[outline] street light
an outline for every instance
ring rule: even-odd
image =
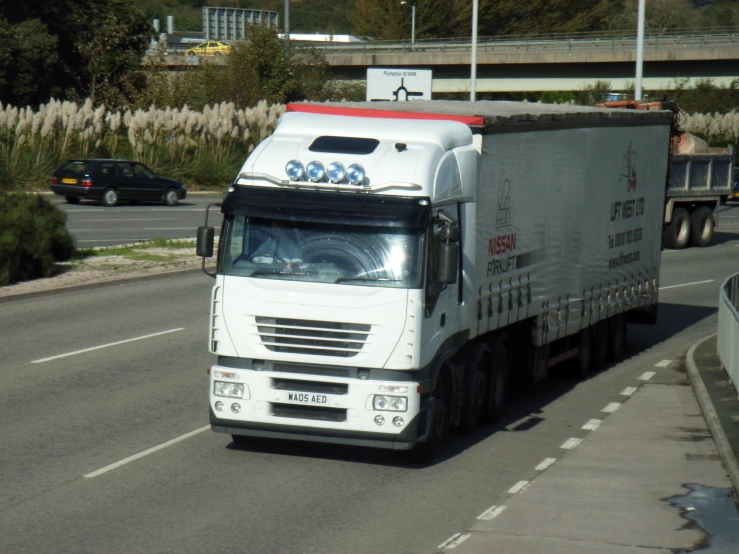
[[[479,3],[478,0],[473,0],[472,26],[471,47],[471,66],[470,89],[470,101],[475,102],[476,100],[476,75],[477,63],[476,59],[477,49],[478,14]]]
[[[638,9],[637,49],[636,56],[635,100],[640,101],[642,100],[642,88],[643,66],[644,31],[645,23],[645,0],[639,0]]]
[[[411,44],[414,45],[415,33],[415,5],[410,5],[412,9],[412,31]],[[400,0],[400,4],[403,5],[409,5],[407,0]]]

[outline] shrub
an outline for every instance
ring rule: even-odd
[[[20,194],[9,195],[0,193],[0,286],[20,281],[51,276],[55,262],[68,260],[75,252],[74,240],[66,228],[66,214],[61,210],[40,196]]]

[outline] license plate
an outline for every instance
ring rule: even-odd
[[[327,406],[331,404],[332,397],[328,395],[316,393],[296,392],[286,392],[284,395],[284,402],[295,404],[323,406]]]
[[[77,179],[69,178],[63,178],[62,181],[62,183],[67,184],[77,184],[78,182],[78,180]]]

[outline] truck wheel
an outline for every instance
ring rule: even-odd
[[[463,405],[460,431],[464,433],[472,430],[478,423],[486,404],[490,371],[490,352],[488,346],[484,344],[478,344],[470,357],[465,369],[464,407]]]
[[[429,424],[430,428],[427,440],[414,446],[410,453],[412,460],[419,463],[430,463],[437,455],[448,434],[451,410],[452,390],[451,376],[447,368],[444,368],[440,374],[433,394]]]
[[[593,364],[593,332],[591,326],[581,330],[579,334],[578,347],[578,354],[574,361],[572,372],[573,376],[580,379],[584,379],[589,374]]]
[[[499,340],[498,343],[493,346],[492,351],[487,391],[486,396],[486,403],[482,412],[481,417],[482,422],[487,423],[492,423],[499,420],[504,410],[507,393],[509,377],[509,357],[508,350],[503,340]]]
[[[606,365],[608,360],[610,344],[609,334],[609,324],[607,320],[603,320],[593,326],[593,368],[598,370],[603,369]]]
[[[625,314],[620,314],[610,318],[610,339],[609,356],[612,361],[620,361],[624,356],[626,343],[627,327],[627,320]]]
[[[703,206],[696,209],[690,216],[691,222],[691,243],[693,246],[702,247],[709,245],[712,239],[714,228],[713,216],[711,210],[707,207]]]
[[[666,248],[673,249],[681,249],[686,247],[690,239],[691,231],[691,224],[689,215],[686,209],[682,208],[676,208],[673,213],[672,219],[670,223],[664,230],[664,243]]]
[[[80,200],[80,198],[75,196],[65,196],[65,199],[67,203],[72,204],[79,204]]]

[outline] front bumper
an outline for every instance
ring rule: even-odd
[[[342,444],[399,450],[410,450],[423,437],[426,426],[426,410],[422,408],[422,399],[415,382],[381,381],[229,368],[214,365],[211,369],[209,401],[211,426],[213,431],[237,435]],[[392,395],[408,397],[407,410],[403,412],[374,410],[372,404],[372,395],[391,394],[379,390],[381,385],[407,387],[407,392]],[[328,387],[334,387],[342,392],[328,394],[329,402],[324,406],[307,405],[287,401],[292,390],[303,392],[315,389],[317,395]],[[245,388],[244,398],[239,399],[214,396],[214,380],[243,383]],[[236,377],[229,379],[215,376],[216,371],[228,372]],[[393,421],[398,415],[403,421],[402,426],[396,426]],[[378,424],[374,418],[381,414],[385,422]],[[224,404],[222,411],[215,409],[218,401]],[[240,404],[238,413],[231,408],[234,403]]]

